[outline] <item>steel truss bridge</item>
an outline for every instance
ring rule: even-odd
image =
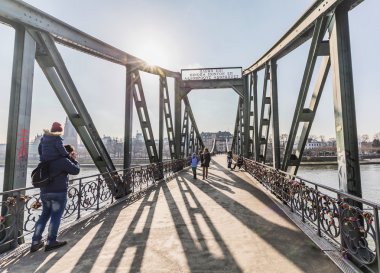
[[[307,202],[314,202],[321,214],[323,204],[312,200],[326,197],[304,187],[303,183],[294,182],[314,119],[329,71],[333,79],[334,114],[336,133],[340,192],[336,201],[324,199],[330,206],[333,219],[340,219],[338,227],[342,229],[341,204],[356,209],[347,217],[357,216],[359,226],[366,229],[361,233],[374,236],[375,250],[365,253],[366,257],[359,259],[360,263],[369,264],[376,262],[379,256],[379,230],[378,205],[372,204],[373,212],[362,212],[363,205],[360,175],[355,105],[348,16],[349,12],[363,1],[357,0],[326,0],[316,1],[285,34],[280,40],[252,65],[242,70],[242,78],[217,80],[182,80],[181,73],[156,66],[149,66],[142,60],[89,35],[21,1],[1,0],[0,5],[0,22],[15,28],[15,39],[7,143],[1,223],[0,231],[7,234],[2,240],[3,245],[14,247],[20,240],[20,229],[9,229],[10,223],[20,225],[24,231],[28,230],[18,218],[9,216],[12,207],[21,199],[27,203],[32,201],[24,196],[25,192],[16,189],[25,188],[27,179],[28,145],[30,126],[34,65],[35,59],[46,77],[101,174],[96,180],[98,192],[93,200],[101,201],[108,198],[122,198],[147,181],[156,181],[169,176],[186,166],[188,156],[204,147],[188,97],[189,93],[194,89],[232,88],[239,96],[232,149],[235,154],[243,154],[249,164],[249,172],[271,187],[280,188],[278,194],[284,200],[296,200],[295,207],[304,213],[308,212]],[[57,43],[125,67],[125,100],[124,171],[117,171],[73,80],[57,47]],[[276,62],[309,40],[311,41],[287,143],[282,162],[280,155],[277,70]],[[159,123],[158,148],[155,143],[140,73],[145,72],[159,76]],[[136,108],[151,166],[140,170],[131,167],[133,106]],[[165,128],[167,133],[172,163],[163,163],[163,141]],[[171,110],[167,79],[172,77],[175,83],[174,116]],[[258,102],[258,72],[264,70],[262,101]],[[267,166],[268,135],[272,134],[272,167]],[[71,193],[78,197],[76,208],[92,203],[83,194]],[[366,238],[355,236],[356,242],[366,244]],[[306,99],[311,91],[313,95],[309,105],[305,105]],[[317,79],[314,87],[310,86],[313,75]],[[109,193],[102,195],[105,182]],[[348,253],[353,257],[356,250],[348,249]],[[318,73],[315,65],[320,58],[320,65]],[[344,240],[341,247],[347,247],[348,243]],[[298,145],[294,147],[297,135],[299,139]],[[261,113],[257,111],[261,102]],[[83,191],[80,187],[72,191]],[[311,198],[311,192],[317,195]]]

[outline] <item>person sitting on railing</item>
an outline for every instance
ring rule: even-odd
[[[240,154],[236,162],[232,168],[231,169],[231,170],[235,170],[236,166],[240,169],[238,170],[240,170],[244,163],[244,160],[242,154]]]
[[[66,206],[67,201],[68,181],[69,181],[68,174],[75,175],[79,174],[80,170],[79,164],[76,160],[76,154],[73,147],[70,145],[65,145],[65,148],[68,153],[69,157],[63,157],[51,162],[49,166],[49,171],[51,179],[50,183],[45,187],[41,188],[40,196],[42,203],[42,212],[35,226],[30,252],[34,252],[43,247],[44,243],[41,239],[47,223],[50,217],[50,224],[47,239],[47,244],[45,247],[45,251],[49,251],[63,246],[68,242],[64,241],[57,241],[57,236],[62,216]]]

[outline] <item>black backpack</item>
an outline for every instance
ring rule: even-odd
[[[44,161],[39,163],[37,167],[32,171],[31,176],[32,180],[32,184],[35,188],[39,188],[46,187],[53,179],[54,178],[61,174],[59,174],[53,177],[50,176],[50,171],[49,166],[51,162],[56,160],[58,159],[53,159],[55,160]]]

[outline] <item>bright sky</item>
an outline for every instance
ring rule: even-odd
[[[144,0],[134,1],[116,0],[110,1],[88,0],[72,0],[58,1],[28,0],[26,2],[85,32],[127,52],[154,64],[176,71],[185,68],[241,66],[245,68],[253,63],[265,52],[285,33],[313,2],[309,0],[279,0],[254,1],[250,0],[232,1],[222,0],[162,1]],[[71,75],[100,134],[122,137],[124,132],[125,71],[123,67],[59,46],[60,51]],[[380,130],[379,84],[375,81],[380,78],[378,66],[380,59],[377,48],[380,43],[380,17],[376,15],[380,9],[380,0],[366,0],[350,13],[350,21],[353,65],[358,129],[358,134],[368,133],[371,137]],[[232,90],[194,90],[189,97],[200,131],[211,131],[226,130],[233,131],[238,97]],[[305,65],[309,43],[307,43],[278,62],[278,81],[280,108],[280,133],[288,133],[291,123]],[[48,128],[53,121],[64,122],[66,114],[36,62],[32,108],[31,137],[41,132],[43,128]],[[12,62],[14,31],[7,26],[0,24],[0,135],[0,143],[6,143]],[[335,136],[331,81],[329,78],[325,88],[311,133],[331,137]],[[155,138],[158,138],[158,98],[159,86],[157,77],[143,74],[143,86],[148,105]],[[140,130],[136,112],[134,118],[134,133]],[[259,73],[259,94],[262,90],[262,73]],[[173,82],[169,81],[170,96],[173,100]]]

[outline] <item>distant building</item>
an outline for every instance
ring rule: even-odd
[[[41,134],[42,135],[37,134],[37,136],[35,136],[34,140],[32,140],[29,144],[29,160],[34,159],[39,160],[39,156],[38,149],[39,144],[43,135]]]
[[[323,142],[319,141],[315,139],[309,138],[306,144],[306,149],[313,149],[318,148],[324,146]]]
[[[220,152],[224,152],[226,149],[226,140],[227,142],[230,150],[231,148],[233,136],[230,132],[226,131],[220,131],[218,132],[203,132],[201,133],[201,137],[205,146],[209,149],[212,149],[212,147],[214,139],[216,140],[216,150]]]
[[[64,127],[64,134],[63,136],[64,140],[64,144],[68,144],[72,145],[75,149],[77,152],[78,150],[78,134],[68,117],[66,117],[66,119]]]

